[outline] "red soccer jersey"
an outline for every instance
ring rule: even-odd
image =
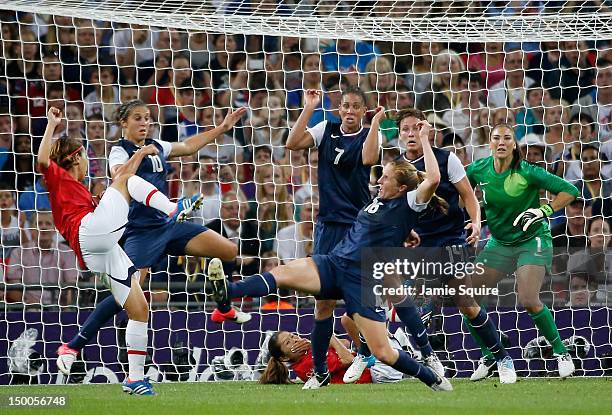
[[[50,161],[48,168],[40,167],[43,174],[47,187],[55,225],[59,232],[66,240],[75,253],[82,268],[87,269],[82,256],[79,241],[79,228],[83,217],[95,209],[95,203],[91,194],[85,186],[69,175],[67,171],[58,166],[54,161]]]
[[[328,369],[331,375],[331,384],[343,384],[343,378],[346,368],[343,368],[342,362],[336,351],[330,347],[327,354],[327,363]],[[291,368],[302,381],[306,382],[313,373],[313,363],[312,352],[310,349],[301,359],[291,365]],[[372,383],[372,378],[369,369],[366,369],[356,383]]]

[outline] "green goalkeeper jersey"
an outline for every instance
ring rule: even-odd
[[[522,243],[536,236],[550,233],[548,222],[542,221],[532,226],[524,233],[520,226],[513,226],[514,219],[527,209],[540,207],[540,190],[545,189],[554,194],[565,192],[577,197],[581,194],[574,185],[540,167],[531,164],[523,160],[517,169],[509,169],[502,173],[497,173],[494,168],[494,160],[492,156],[474,162],[467,167],[466,172],[472,186],[478,185],[484,194],[482,202],[485,212],[487,223],[492,236],[501,244],[510,246]]]

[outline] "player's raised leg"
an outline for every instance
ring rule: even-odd
[[[224,274],[221,259],[214,258],[209,261],[207,278],[211,283],[212,290],[211,295],[215,301],[222,301],[229,298],[252,297],[262,297],[275,292],[278,288],[292,289],[311,294],[318,294],[321,287],[317,267],[311,258],[305,258],[292,261],[288,264],[279,266],[268,272],[251,276],[237,282],[228,282]]]
[[[186,254],[201,257],[211,257],[220,259],[222,262],[222,271],[223,275],[229,275],[233,267],[233,261],[238,253],[238,249],[237,245],[212,230],[208,229],[198,234],[189,240],[184,249]],[[230,299],[219,301],[210,318],[219,324],[225,321],[231,321],[242,324],[251,320],[252,316],[231,305]]]

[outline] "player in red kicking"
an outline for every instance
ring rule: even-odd
[[[80,267],[98,274],[110,289],[117,303],[127,311],[129,319],[126,330],[129,370],[128,376],[123,384],[123,390],[131,394],[148,395],[155,394],[151,385],[144,377],[144,366],[147,344],[148,304],[138,282],[138,272],[118,243],[128,219],[129,202],[133,199],[159,210],[170,216],[181,215],[175,204],[148,182],[134,175],[143,158],[158,152],[154,146],[145,146],[134,154],[117,175],[98,203],[82,182],[86,177],[88,162],[85,150],[80,140],[71,138],[61,138],[53,142],[52,136],[62,117],[61,110],[51,107],[48,112],[48,123],[39,149],[37,162],[47,185],[51,207],[56,227],[76,254]]]

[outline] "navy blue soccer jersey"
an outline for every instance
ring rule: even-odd
[[[392,199],[375,198],[359,212],[356,220],[346,236],[332,251],[331,255],[343,258],[355,263],[361,263],[361,249],[372,247],[402,247],[404,242],[408,237],[418,220],[420,213],[426,209],[428,203],[416,204],[416,190],[408,192],[405,196]]]
[[[448,216],[433,208],[428,209],[420,216],[419,221],[415,228],[421,239],[421,247],[435,247],[455,244],[459,241],[465,242],[465,214],[459,203],[460,197],[455,184],[467,176],[465,170],[458,157],[452,152],[436,148],[432,148],[438,164],[441,175],[440,183],[435,194],[446,200],[449,205]],[[403,154],[398,157],[413,164],[418,171],[425,171],[424,155],[412,161]]]
[[[371,198],[368,187],[371,167],[363,165],[362,152],[363,145],[369,132],[368,128],[361,128],[358,132],[351,134],[344,134],[341,129],[341,124],[324,121],[307,130],[312,136],[318,149],[318,170],[319,206],[318,221],[323,222],[352,223],[355,219],[359,211]]]
[[[158,151],[158,155],[149,155],[144,158],[136,173],[140,177],[152,184],[164,194],[168,196],[168,188],[166,180],[169,169],[166,161],[171,149],[171,144],[158,140],[146,139],[144,145],[154,144]],[[127,229],[148,228],[162,225],[172,220],[169,217],[159,210],[149,207],[133,200],[130,204]],[[115,146],[113,146],[109,155],[109,168],[119,165],[125,164],[134,153],[142,147],[122,138]]]

